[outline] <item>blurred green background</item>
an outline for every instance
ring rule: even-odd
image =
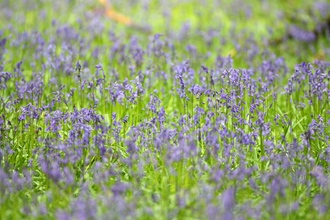
[[[184,47],[188,44],[196,45],[198,49],[208,51],[221,50],[220,53],[224,56],[230,54],[234,57],[237,52],[234,44],[242,44],[249,38],[262,47],[268,47],[270,41],[283,38],[286,34],[289,26],[294,25],[312,31],[321,23],[326,21],[329,17],[329,13],[327,1],[317,1],[309,0],[303,1],[297,0],[283,1],[285,0],[271,1],[259,0],[245,1],[241,0],[227,1],[196,0],[190,1],[184,0],[178,1],[171,0],[161,1],[157,0],[131,1],[108,1],[116,11],[130,17],[135,23],[134,27],[122,24],[107,17],[104,12],[104,7],[98,0],[72,1],[67,0],[59,1],[51,1],[47,0],[39,1],[24,0],[18,1],[2,0],[0,4],[0,28],[4,36],[12,29],[19,31],[41,31],[48,30],[54,20],[59,24],[65,24],[78,28],[80,22],[88,23],[97,36],[97,30],[110,30],[122,36],[122,40],[129,40],[132,35],[137,36],[141,39],[141,44],[148,43],[147,39],[158,32],[173,40],[180,51],[180,46]],[[290,63],[299,63],[303,61],[312,62],[316,59],[329,59],[329,41],[326,35],[311,44],[293,40],[271,46],[268,48],[278,56],[282,56]],[[244,67],[244,63],[241,63],[239,57],[234,60],[234,67]],[[100,33],[99,39],[106,41],[108,37]],[[205,39],[209,39],[212,48],[205,45]],[[47,36],[56,36],[55,30]],[[183,45],[180,39],[186,40]],[[220,44],[225,40],[227,44]],[[82,35],[90,34],[81,32]]]

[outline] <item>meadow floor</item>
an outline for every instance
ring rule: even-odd
[[[330,181],[329,177],[330,147],[330,5],[327,1],[241,0],[228,1],[194,0],[99,1],[1,0],[0,5],[0,219],[251,219],[330,219]]]

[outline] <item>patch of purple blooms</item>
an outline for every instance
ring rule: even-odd
[[[251,35],[233,26],[229,37],[221,33],[221,27],[205,29],[192,29],[187,22],[178,32],[168,31],[148,37],[144,35],[129,36],[105,27],[101,17],[86,13],[73,26],[52,19],[51,26],[33,30],[21,30],[13,24],[0,29],[0,218],[115,219],[171,218],[247,219],[317,217],[325,219],[330,216],[329,164],[330,160],[329,128],[330,124],[330,62],[316,59],[313,63],[303,62],[294,66]],[[293,26],[288,30],[294,39],[308,43],[317,41],[314,33]],[[224,45],[234,46],[236,55],[226,55],[221,50]],[[248,17],[252,16],[250,7],[246,6],[244,13]],[[14,10],[7,15],[12,22]],[[323,17],[326,12],[320,9]],[[323,51],[329,51],[329,45]]]

